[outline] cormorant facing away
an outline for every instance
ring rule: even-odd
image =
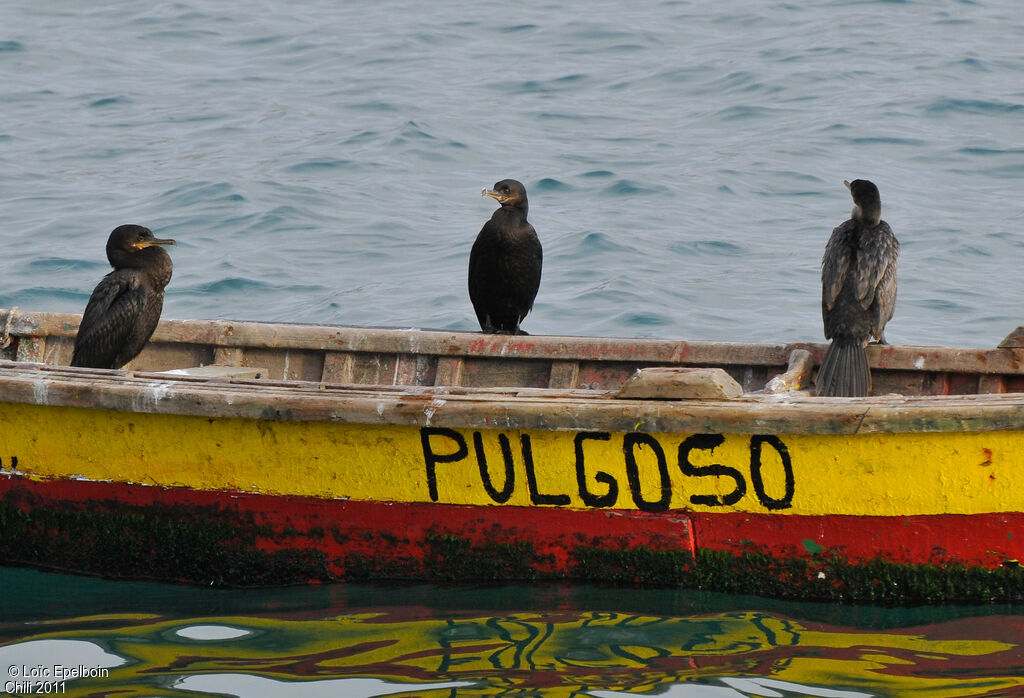
[[[88,302],[76,337],[71,366],[118,369],[137,356],[152,335],[158,323],[162,308],[165,288],[172,275],[172,261],[162,246],[175,244],[175,240],[155,238],[150,229],[137,225],[121,225],[111,232],[106,245],[107,257],[114,270],[106,275],[95,288]]]
[[[897,291],[897,261],[899,245],[889,225],[881,219],[881,205],[879,191],[872,182],[865,180],[844,183],[850,191],[854,202],[851,218],[834,229],[827,244],[822,261],[822,309],[825,337],[832,340],[820,367],[816,381],[817,394],[824,396],[865,396],[870,392],[871,382],[865,347],[872,336],[884,345],[884,327],[893,315]]]
[[[542,248],[533,226],[527,221],[528,203],[525,187],[517,180],[507,179],[496,183],[492,190],[484,189],[482,194],[496,199],[501,205],[484,225],[475,241],[470,254],[468,285],[470,298],[483,332],[521,334],[520,323],[532,308],[540,283],[542,264]]]

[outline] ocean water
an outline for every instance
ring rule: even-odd
[[[357,585],[252,591],[187,589],[154,584],[108,583],[23,570],[0,570],[0,582],[22,589],[17,598],[0,597],[0,674],[6,694],[22,695],[26,676],[41,695],[201,698],[369,698],[373,696],[436,698],[511,696],[522,698],[627,698],[645,696],[676,698],[949,698],[1024,696],[1022,608],[968,608],[868,609],[820,604],[799,604],[680,590],[620,590],[577,586],[436,588],[428,586],[372,587]],[[77,668],[80,676],[61,680]]]
[[[476,330],[465,286],[469,246],[495,205],[479,191],[508,176],[524,181],[546,257],[541,289],[524,329],[532,333],[752,341],[821,340],[819,261],[827,236],[852,208],[843,179],[870,178],[881,188],[884,215],[902,243],[897,310],[886,332],[892,343],[992,347],[1024,320],[1024,13],[1018,0],[774,0],[464,3],[219,0],[143,1],[7,0],[0,4],[0,307],[79,313],[107,266],[103,250],[110,229],[131,221],[178,240],[164,316]],[[566,620],[572,651],[552,666],[531,662],[532,654],[481,655],[492,673],[417,673],[385,655],[357,668],[322,668],[322,646],[346,646],[316,622],[349,617],[346,604],[305,605],[306,589],[226,604],[215,591],[187,590],[199,607],[180,608],[176,593],[102,581],[102,604],[87,603],[95,583],[69,578],[53,583],[3,570],[2,654],[13,657],[100,658],[28,643],[83,640],[132,670],[108,682],[68,684],[79,695],[199,695],[311,695],[313,678],[365,677],[477,682],[436,687],[430,695],[600,695],[670,691],[679,696],[1014,695],[1024,639],[1020,610],[967,609],[954,624],[929,616],[881,623],[897,640],[875,639],[849,655],[849,628],[875,627],[876,609],[858,609],[807,644],[777,629],[820,611],[746,599],[726,612],[755,614],[746,630],[702,613],[706,600],[665,608],[634,591],[565,604],[525,587],[481,599],[456,590],[425,590],[404,606],[395,598],[355,605],[409,620],[440,621],[482,645],[551,626],[516,614],[579,610]],[[643,615],[646,607],[652,626],[692,621],[691,635],[722,644],[711,661],[677,636],[651,638],[618,628],[587,635],[593,623],[617,611]],[[270,643],[285,635],[298,649],[284,657],[262,644],[250,653],[237,637],[199,637],[220,643],[211,664],[190,664],[198,651],[181,628],[240,625]],[[503,622],[448,613],[454,599],[513,614]],[[452,636],[415,627],[422,651],[448,658]],[[584,693],[562,678],[586,663],[607,667]],[[315,685],[342,696],[355,684]],[[998,648],[963,644],[987,639],[1003,642]],[[22,608],[30,590],[45,596]]]
[[[532,333],[771,341],[821,339],[819,261],[828,234],[852,209],[843,179],[870,178],[881,188],[884,215],[902,242],[899,300],[886,335],[892,343],[993,346],[1022,321],[1024,226],[1024,16],[1016,0],[743,2],[559,3],[528,0],[509,6],[455,2],[217,1],[79,3],[9,0],[0,10],[0,304],[41,311],[81,311],[93,286],[108,268],[102,248],[111,228],[132,221],[179,240],[164,316],[477,329],[465,287],[469,246],[495,205],[478,192],[507,176],[525,182],[546,259],[541,289],[524,329]]]

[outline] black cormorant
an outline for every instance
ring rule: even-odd
[[[137,356],[152,335],[158,323],[162,308],[165,288],[173,274],[170,256],[160,246],[176,244],[174,240],[156,238],[148,228],[137,225],[121,225],[111,232],[106,245],[107,258],[114,270],[106,275],[95,288],[88,302],[76,337],[71,366],[118,369]]]
[[[881,219],[881,205],[879,191],[872,182],[865,180],[844,183],[850,191],[854,202],[851,218],[833,230],[822,260],[822,309],[825,337],[832,340],[820,367],[816,381],[817,394],[824,396],[865,396],[870,392],[871,382],[865,347],[871,337],[884,344],[884,327],[893,315],[897,291],[897,261],[899,245],[889,225]]]
[[[542,264],[542,248],[533,226],[527,221],[528,203],[525,187],[517,180],[507,179],[496,183],[492,190],[485,189],[482,194],[497,199],[501,206],[484,225],[475,241],[470,254],[468,285],[470,298],[483,332],[521,334],[520,323],[532,308],[540,283]]]

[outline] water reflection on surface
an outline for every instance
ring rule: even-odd
[[[223,591],[93,580],[19,570],[1,570],[6,593],[0,603],[0,670],[7,669],[6,681],[25,681],[27,671],[42,681],[77,667],[78,675],[65,677],[64,695],[177,696],[473,696],[508,695],[617,697],[635,695],[718,698],[813,696],[843,698],[902,695],[947,696],[1024,695],[1024,611],[1012,608],[880,609],[785,603],[691,592],[560,587],[380,587],[348,586],[248,591]],[[33,693],[19,684],[10,694]]]

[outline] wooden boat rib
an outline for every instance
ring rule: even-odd
[[[458,332],[211,321],[162,321],[150,344],[125,371],[67,368],[80,315],[0,311],[0,521],[13,534],[0,547],[0,561],[108,575],[226,584],[264,584],[347,579],[504,579],[561,578],[685,585],[786,596],[881,601],[1008,600],[1024,595],[1017,559],[1024,553],[1024,508],[1014,493],[1024,491],[1024,351],[1019,330],[994,349],[869,346],[875,395],[857,399],[816,398],[804,391],[825,346],[488,335]]]

